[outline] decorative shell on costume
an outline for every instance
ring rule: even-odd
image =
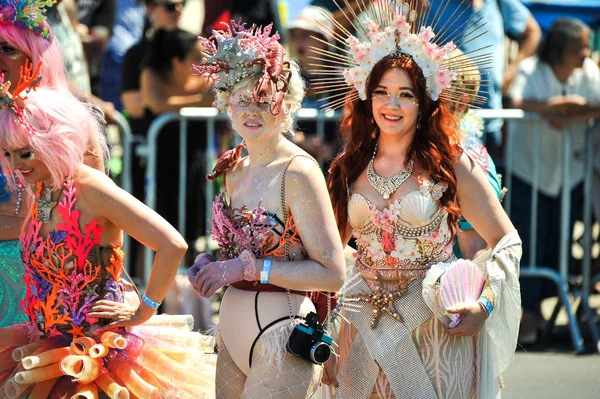
[[[432,219],[432,217],[439,209],[438,203],[430,198],[428,195],[421,195],[422,193],[418,191],[413,192],[406,195],[401,203],[401,210],[402,208],[401,216],[402,220],[414,226],[418,226],[418,227],[426,225],[430,223]]]
[[[440,263],[432,266],[423,283],[423,294],[425,301],[431,308],[435,316],[451,328],[456,326],[461,323],[461,318],[460,314],[449,314],[448,310],[477,302],[482,292],[485,281],[485,273],[478,268],[476,264],[469,260],[461,259],[450,263]]]

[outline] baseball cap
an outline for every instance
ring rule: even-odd
[[[331,35],[323,35],[323,31],[318,26],[323,25],[333,32],[334,28],[333,23],[322,13],[324,13],[332,17],[331,13],[325,9],[317,6],[308,6],[303,9],[299,17],[290,23],[288,25],[287,29],[300,29],[316,33],[322,36],[327,36],[328,41],[332,44],[333,38]]]

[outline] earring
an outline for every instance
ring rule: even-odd
[[[419,130],[421,126],[421,115],[419,115],[418,120],[416,126],[416,130]]]

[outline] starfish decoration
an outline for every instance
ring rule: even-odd
[[[43,192],[39,197],[35,199],[37,210],[37,220],[41,220],[44,224],[48,222],[50,218],[52,210],[57,206],[57,201],[52,201],[51,196],[51,191],[46,187]]]
[[[370,325],[371,329],[375,329],[381,316],[386,314],[393,318],[397,321],[402,322],[403,320],[394,307],[394,301],[404,295],[408,290],[409,285],[418,277],[407,277],[403,276],[394,281],[395,288],[393,292],[382,290],[380,286],[374,289],[369,293],[364,291],[360,294],[347,296],[345,300],[347,302],[365,302],[371,304],[373,307],[373,316]],[[376,280],[380,280],[381,276],[377,273]]]
[[[399,298],[404,294],[406,290],[402,292],[398,291],[392,292],[383,291],[378,288],[370,293],[363,292],[362,295],[352,295],[346,298],[346,301],[353,302],[357,302],[359,301],[368,303],[373,306],[373,314],[370,326],[372,330],[375,329],[381,316],[385,314],[389,315],[397,321],[401,322],[403,321],[401,317],[396,311],[393,304],[395,300]]]

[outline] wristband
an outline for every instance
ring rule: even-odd
[[[141,299],[144,304],[153,309],[156,309],[162,304],[151,299],[145,294],[144,294]]]
[[[480,297],[477,302],[482,305],[488,316],[489,317],[492,313],[494,309],[493,305],[492,304],[488,299],[484,297]]]
[[[264,284],[268,284],[270,279],[270,274],[272,261],[270,259],[266,259],[264,260],[263,261],[263,268],[260,274],[260,283]]]

